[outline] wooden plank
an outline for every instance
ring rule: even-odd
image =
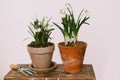
[[[32,76],[26,76],[22,74],[15,70],[11,70],[8,72],[9,73],[5,75],[4,80],[96,80],[93,68],[91,64],[84,64],[82,68],[82,71],[78,73],[74,74],[70,74],[65,72],[63,68],[63,65],[62,64],[58,64],[56,68],[57,69],[52,70],[49,72],[39,72],[36,74]],[[24,67],[28,67],[28,64],[20,64],[20,66]]]

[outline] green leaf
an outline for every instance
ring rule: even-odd
[[[29,33],[35,35],[33,31],[29,25],[28,27],[31,33]]]
[[[82,25],[82,24],[86,24],[86,22],[89,18],[90,17],[85,17],[81,22],[79,25],[78,23],[77,34],[79,30]]]
[[[63,34],[64,35],[65,35],[64,31],[60,26],[53,22],[53,24],[57,26]]]
[[[80,22],[81,19],[80,19],[84,10],[83,8],[79,15],[77,21],[77,23]]]
[[[67,9],[71,16],[73,13],[73,11],[71,5],[68,3],[67,5],[70,7],[67,7]],[[71,10],[70,11],[70,9],[71,9]]]

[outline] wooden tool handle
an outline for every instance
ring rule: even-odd
[[[19,67],[19,66],[14,64],[10,64],[10,68],[13,69],[17,70]]]

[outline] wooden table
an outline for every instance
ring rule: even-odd
[[[62,64],[58,64],[56,68],[57,69],[52,70],[49,72],[40,72],[32,76],[26,76],[20,73],[15,70],[10,70],[7,74],[6,76],[5,74],[4,80],[96,80],[93,68],[91,64],[84,64],[82,68],[82,71],[78,73],[74,74],[69,74],[65,72],[64,73],[63,65]],[[24,67],[28,67],[28,64],[20,64],[20,66]]]

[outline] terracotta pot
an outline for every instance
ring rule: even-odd
[[[85,53],[86,47],[87,47],[87,43],[80,41],[78,41],[78,45],[76,46],[67,46],[63,45],[65,43],[63,42],[59,43],[58,45],[60,52],[62,60],[64,67],[65,72],[72,73],[76,73],[81,71],[82,66]]]
[[[54,43],[50,43],[53,45],[47,47],[39,48],[30,47],[28,44],[27,49],[30,55],[32,62],[33,67],[37,69],[44,69],[50,67],[52,59],[52,57],[55,45],[54,47]]]

